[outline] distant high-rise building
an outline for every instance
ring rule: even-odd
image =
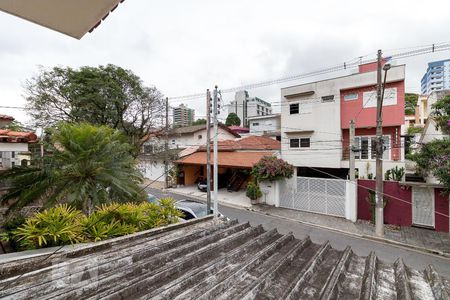
[[[248,91],[240,91],[235,93],[235,100],[231,102],[228,106],[228,114],[233,113],[237,114],[241,121],[241,126],[248,127],[248,118],[252,117],[269,115],[272,114],[272,109],[271,104],[257,97],[249,97]]]
[[[194,109],[189,108],[183,104],[182,104],[177,107],[173,109],[173,126],[176,127],[184,127],[191,126],[194,121],[194,117],[195,113]]]
[[[450,59],[438,61],[428,63],[428,68],[421,81],[421,93],[424,95],[428,95],[435,91],[450,90]]]

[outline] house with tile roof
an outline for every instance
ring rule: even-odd
[[[279,155],[281,147],[280,142],[268,137],[262,136],[247,136],[242,138],[233,140],[224,140],[218,142],[218,184],[219,188],[226,187],[231,191],[236,191],[245,187],[250,177],[249,173],[255,164],[256,164],[265,156]],[[206,180],[206,165],[207,159],[206,146],[200,146],[196,152],[185,156],[175,161],[175,163],[178,167],[178,185],[193,185],[199,182]],[[211,151],[211,162],[213,162],[213,154]]]
[[[29,132],[15,131],[4,128],[14,120],[12,116],[0,115],[0,129],[0,139],[0,170],[9,169],[17,165],[29,165],[31,158],[31,154],[29,151],[29,144],[38,142],[38,138],[34,132]]]
[[[179,127],[171,129],[167,134],[169,151],[165,153],[164,146],[166,136],[163,130],[154,131],[145,138],[139,159],[139,167],[144,177],[151,180],[161,181],[165,181],[166,174],[164,173],[165,169],[164,161],[167,157],[169,161],[169,169],[173,168],[172,161],[176,159],[196,151],[201,146],[206,145],[207,129],[206,123],[187,127]],[[218,130],[218,138],[219,142],[223,142],[240,138],[240,135],[233,131],[223,124],[219,123]],[[211,136],[213,136],[213,126],[210,131]]]

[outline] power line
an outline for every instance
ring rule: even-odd
[[[244,90],[248,90],[287,82],[306,78],[330,73],[349,69],[364,64],[375,62],[377,59],[369,59],[365,60],[359,59],[369,56],[367,55],[358,57],[358,61],[352,60],[337,65],[321,68],[313,71],[289,76],[285,76],[277,79],[262,81],[225,89],[222,90],[223,93],[229,93]],[[421,46],[406,48],[411,51],[400,52],[385,56],[394,59],[401,59],[409,57],[450,50],[450,42],[445,42],[443,43],[437,43],[426,46]],[[192,100],[204,97],[204,92],[195,94],[173,97],[169,97],[169,100]]]

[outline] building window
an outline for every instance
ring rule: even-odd
[[[297,138],[292,138],[294,139],[290,139],[290,148],[299,148],[300,144],[299,139]]]
[[[289,109],[290,107],[290,112],[291,116],[293,114],[299,114],[299,103],[294,103],[296,104],[290,104]]]
[[[372,160],[376,159],[376,136],[367,137],[361,136],[359,137],[355,137],[355,144],[359,150],[359,152],[355,152],[355,158],[365,160]],[[390,160],[390,136],[383,136],[383,147],[384,145],[383,159]]]
[[[171,141],[172,145],[175,145],[176,141],[174,140]]]
[[[303,148],[309,148],[310,146],[310,138],[301,138],[300,141],[300,147]]]
[[[350,93],[345,95],[344,96],[344,101],[348,101],[357,100],[358,98],[358,93]]]
[[[334,102],[334,95],[331,95],[327,96],[323,96],[322,98],[322,102]]]
[[[198,139],[201,140],[202,139],[202,135],[200,135],[202,134],[198,135]]]
[[[11,153],[11,158],[15,158],[15,153],[13,150]]]
[[[251,126],[259,126],[259,123],[255,122],[251,124],[253,125]]]

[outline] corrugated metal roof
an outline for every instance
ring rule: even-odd
[[[292,234],[282,235],[275,230],[265,231],[262,226],[252,227],[248,224],[212,220],[207,218],[153,230],[98,243],[72,251],[63,251],[44,261],[45,256],[23,259],[2,264],[0,270],[0,297],[19,299],[84,299],[88,298],[127,299],[422,299],[448,299],[450,284],[448,279],[441,277],[431,265],[423,271],[411,269],[400,260],[393,264],[381,262],[372,252],[368,257],[357,256],[349,247],[342,251],[331,248],[328,242],[323,245],[312,243],[310,239],[298,240]],[[15,276],[24,272],[23,276],[15,282]]]
[[[273,155],[273,152],[262,151],[254,152],[218,152],[218,165],[222,167],[232,167],[247,168],[251,168],[263,158],[261,157]],[[196,152],[190,155],[184,157],[174,162],[180,164],[185,164],[206,165],[207,152]],[[213,153],[210,154],[211,162],[213,161]]]

